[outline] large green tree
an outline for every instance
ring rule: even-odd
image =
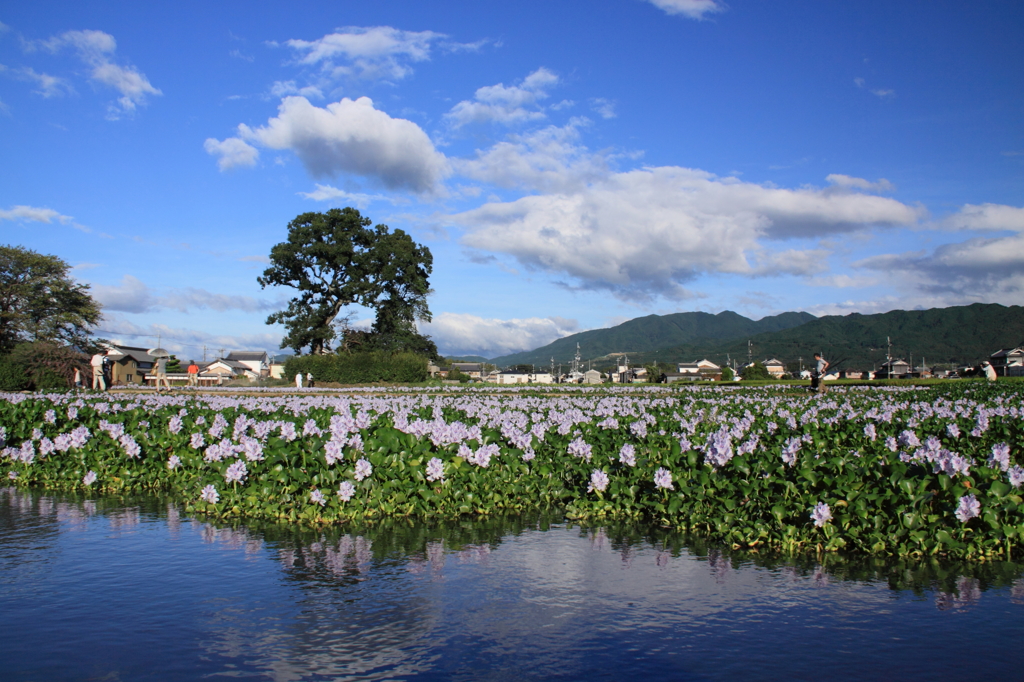
[[[39,253],[22,247],[0,245],[0,353],[9,352],[17,343],[42,341],[68,345],[83,349],[89,346],[89,328],[99,322],[102,307],[89,295],[89,285],[77,283],[69,276],[70,266],[58,257]]]
[[[273,246],[270,255],[271,264],[258,279],[261,286],[288,286],[298,290],[298,295],[290,300],[286,309],[272,314],[267,319],[268,324],[283,323],[288,331],[281,345],[299,352],[306,347],[315,355],[327,352],[338,333],[334,321],[347,305],[357,304],[376,310],[371,346],[393,350],[415,350],[415,346],[427,346],[428,354],[433,344],[415,330],[415,321],[431,319],[427,300],[433,258],[428,248],[417,244],[401,229],[391,230],[385,225],[375,225],[353,207],[301,214],[288,224],[288,240]]]

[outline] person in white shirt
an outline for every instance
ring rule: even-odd
[[[104,376],[104,366],[103,366],[105,355],[104,353],[98,353],[91,356],[90,364],[93,375],[92,390],[106,391],[106,384]]]
[[[988,361],[982,362],[982,368],[985,375],[988,381],[993,382],[997,381],[997,375],[996,371],[992,365]]]
[[[296,388],[303,388],[303,375],[301,372],[297,372],[295,376],[295,382]]]

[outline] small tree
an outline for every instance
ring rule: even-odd
[[[735,374],[732,368],[728,366],[724,366],[722,369],[722,381],[731,381],[735,378]]]
[[[756,361],[750,365],[744,367],[741,371],[742,380],[766,380],[771,378],[771,376],[764,364],[759,361]]]

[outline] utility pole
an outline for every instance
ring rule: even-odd
[[[207,360],[207,347],[204,343],[203,350],[203,362],[205,363]]]
[[[748,365],[752,364],[752,341],[748,339]]]

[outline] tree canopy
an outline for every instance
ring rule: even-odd
[[[288,286],[298,290],[298,295],[290,300],[286,309],[270,314],[267,324],[283,323],[288,331],[281,344],[298,352],[308,347],[313,355],[330,351],[331,343],[339,334],[334,322],[345,307],[354,304],[375,309],[376,317],[372,332],[366,337],[366,349],[410,350],[436,356],[434,344],[416,330],[415,320],[431,320],[426,296],[430,293],[428,278],[432,271],[432,256],[428,248],[417,244],[401,229],[391,230],[385,225],[375,225],[353,207],[301,214],[288,224],[288,239],[271,248],[270,265],[257,280],[261,286]]]
[[[89,346],[89,328],[99,322],[102,307],[89,295],[89,285],[74,282],[69,275],[70,265],[56,256],[46,255],[21,247],[0,245],[0,353],[9,352],[18,343],[43,341],[69,345],[82,349]]]

